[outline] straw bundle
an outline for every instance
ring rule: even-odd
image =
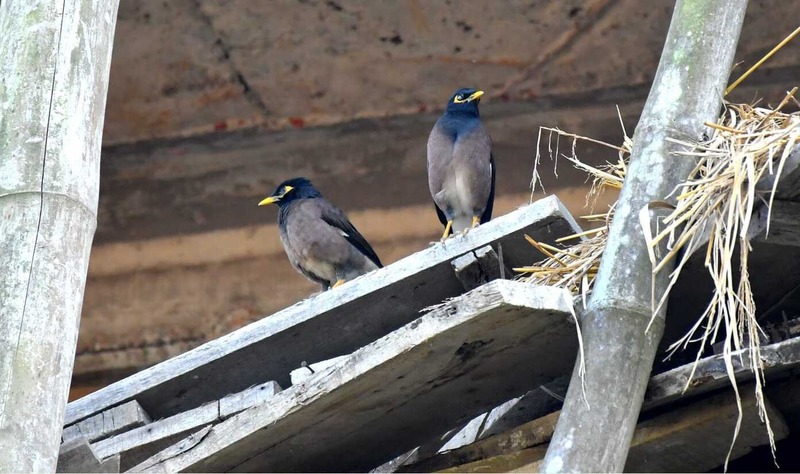
[[[675,207],[664,202],[653,203],[640,213],[644,238],[648,247],[654,275],[668,267],[669,262],[675,262],[667,291],[657,299],[653,294],[653,316],[665,302],[683,267],[695,251],[705,246],[705,265],[714,283],[715,290],[706,309],[688,333],[670,347],[670,353],[687,347],[690,342],[700,341],[697,362],[707,345],[724,335],[723,355],[731,382],[736,392],[740,415],[734,433],[734,442],[741,423],[741,406],[733,370],[733,356],[746,357],[754,374],[759,413],[767,428],[774,454],[774,439],[765,408],[762,388],[764,380],[760,349],[762,330],[756,318],[756,310],[747,269],[750,247],[748,239],[754,233],[752,217],[761,205],[770,206],[787,158],[800,142],[800,113],[785,114],[779,111],[791,101],[800,106],[794,97],[795,88],[776,109],[728,104],[718,122],[706,124],[712,131],[712,137],[701,143],[672,140],[683,149],[676,157],[691,157],[698,162],[691,174],[672,194],[677,198]],[[586,299],[591,289],[606,241],[608,227],[613,216],[613,207],[607,213],[587,217],[605,222],[602,227],[566,239],[582,239],[572,245],[561,249],[528,240],[548,258],[528,267],[517,268],[525,282],[563,287]],[[583,137],[545,128],[550,134],[548,149],[552,157],[559,158],[557,137],[555,150],[552,146],[552,134],[572,138],[572,154],[562,156],[594,178],[591,195],[606,187],[621,187],[631,143],[627,135],[623,147],[601,143],[620,152],[618,162],[597,170],[579,161],[575,153],[575,143]],[[655,207],[668,208],[671,212],[665,218],[653,219],[649,210]],[[732,260],[736,251],[740,258],[738,282]],[[667,242],[665,255],[659,255],[659,245]],[[771,185],[763,189],[759,184],[769,181]],[[538,177],[538,172],[534,172],[534,182]]]

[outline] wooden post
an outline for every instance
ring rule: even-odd
[[[658,345],[664,330],[665,304],[649,330],[645,332],[651,316],[651,266],[639,220],[639,212],[652,201],[665,199],[693,168],[695,160],[670,154],[678,147],[665,139],[669,137],[691,140],[701,139],[705,122],[718,118],[724,88],[729,75],[748,0],[678,0],[654,82],[635,133],[631,164],[620,196],[595,285],[582,320],[586,367],[584,399],[578,370],[574,371],[562,413],[544,462],[543,472],[619,472],[623,470]],[[664,269],[655,280],[656,299],[663,294],[668,282],[669,269]]]
[[[3,0],[0,4],[0,454],[0,472],[53,472],[56,467],[63,418],[71,376],[90,249],[96,225],[99,184],[100,151],[108,80],[118,0]]]

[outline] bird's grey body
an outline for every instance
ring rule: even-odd
[[[452,232],[460,232],[473,226],[474,218],[479,217],[482,224],[491,218],[495,173],[491,137],[477,114],[477,105],[474,110],[447,112],[436,122],[429,136],[427,147],[427,160],[429,188],[443,224],[452,220]]]
[[[285,213],[285,226],[280,226],[280,237],[288,257],[294,268],[308,278],[319,283],[327,289],[339,280],[351,280],[379,267],[347,239],[352,236],[347,231],[333,225],[327,221],[346,222],[346,218],[340,210],[321,198],[297,200],[288,204]]]

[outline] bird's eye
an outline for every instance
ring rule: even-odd
[[[461,95],[457,95],[455,98],[456,101],[461,101],[463,100],[463,96]]]

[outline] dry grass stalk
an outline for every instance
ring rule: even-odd
[[[555,248],[535,241],[527,235],[528,242],[548,257],[534,265],[513,269],[523,274],[522,280],[535,284],[556,286],[568,289],[575,295],[582,295],[584,304],[594,282],[602,253],[605,247],[609,224],[613,214],[613,208],[606,212],[582,217],[587,221],[604,223],[601,227],[560,239],[558,243],[574,240],[575,243],[564,248]],[[592,180],[591,190],[587,196],[587,201],[597,197],[601,191],[608,188],[617,189],[621,188],[627,167],[627,160],[633,142],[626,136],[622,146],[617,146],[589,138],[568,133],[555,128],[540,127],[538,142],[541,143],[542,132],[548,132],[548,151],[551,159],[556,163],[559,157],[566,159],[576,168],[585,172]],[[579,160],[576,153],[576,146],[578,139],[605,146],[618,152],[618,161],[599,167],[593,167]],[[559,149],[561,136],[571,139],[571,154],[561,154]],[[531,185],[535,187],[539,182],[539,175],[535,168]],[[540,151],[537,146],[536,168],[541,160]]]
[[[670,347],[670,354],[687,347],[690,342],[700,341],[696,362],[700,358],[704,349],[720,335],[724,335],[723,356],[730,379],[736,393],[740,414],[734,434],[734,441],[741,423],[741,406],[733,370],[733,357],[745,358],[755,376],[755,388],[760,418],[766,423],[773,455],[775,448],[773,434],[764,404],[763,388],[764,378],[760,349],[761,336],[765,335],[756,318],[756,309],[749,281],[748,266],[750,225],[754,211],[768,200],[770,205],[786,159],[800,140],[800,114],[781,114],[780,107],[792,100],[795,88],[776,110],[745,105],[728,105],[718,122],[711,126],[713,133],[709,140],[701,144],[675,141],[686,149],[680,155],[697,158],[697,165],[689,178],[676,189],[677,204],[670,214],[659,222],[665,228],[647,241],[652,250],[666,239],[668,251],[661,259],[651,258],[655,274],[665,268],[668,262],[676,261],[667,291],[657,303],[655,311],[666,302],[670,290],[677,281],[680,271],[695,251],[705,245],[705,265],[713,281],[715,290],[708,306],[688,333]],[[758,189],[757,183],[769,174],[776,178],[770,190]],[[737,251],[740,258],[738,283],[732,260]]]

